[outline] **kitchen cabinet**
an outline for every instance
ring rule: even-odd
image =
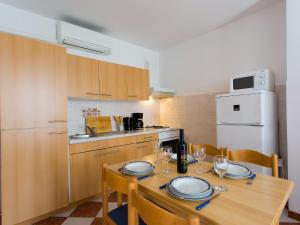
[[[127,95],[126,82],[125,76],[123,72],[122,65],[120,65],[112,63],[107,62],[99,61],[99,70],[100,92],[100,99],[109,100],[122,100],[126,99]]]
[[[148,100],[149,98],[149,77],[148,70],[132,67],[127,66],[126,69],[126,76],[127,94],[127,98],[130,100]]]
[[[157,142],[158,141],[146,141],[148,142],[144,142],[138,143],[136,145],[136,154],[137,158],[143,157],[144,156],[149,155],[154,153],[155,146]]]
[[[101,193],[102,170],[101,170],[103,163],[112,164],[136,158],[135,149],[135,144],[129,144],[131,145],[118,146],[110,148],[91,151],[72,155],[71,154],[70,163],[71,186],[70,199],[71,202],[75,202]]]
[[[150,91],[149,76],[149,71],[144,69],[139,69],[140,71],[140,78],[141,80],[139,85],[140,89],[140,100],[149,100]]]
[[[152,133],[154,134],[147,134],[137,135],[136,137],[136,141],[137,143],[151,141],[157,140],[159,139],[159,135],[156,133]]]
[[[139,100],[140,94],[140,86],[139,88],[140,81],[139,72],[137,68],[127,66],[125,69],[126,78],[127,94],[127,98],[130,100]]]
[[[67,63],[68,85],[68,92],[69,96],[74,97],[86,98],[93,99],[99,99],[100,94],[99,79],[99,74],[98,61],[93,59],[72,55],[67,55]]]
[[[116,151],[113,147],[109,149],[104,149],[98,150],[72,155],[70,158],[70,183],[71,187],[70,188],[70,202],[75,202],[80,200],[101,193],[101,179],[102,175],[101,167],[104,162],[114,163],[116,158]]]
[[[50,212],[68,205],[68,149],[67,126],[54,126],[56,127],[26,129],[1,131],[2,183],[2,213],[3,225],[7,225],[16,224],[27,220]]]
[[[62,47],[31,39],[4,33],[0,33],[0,76],[1,130],[14,129],[18,129],[40,127],[47,127],[59,122],[67,122],[67,85],[66,62],[66,53],[64,48]]]
[[[131,136],[129,137],[115,138],[111,139],[95,141],[86,142],[75,144],[71,144],[70,147],[70,154],[72,155],[78,153],[86,152],[96,150],[108,148],[112,148],[113,147],[127,145],[131,144],[136,143],[136,138],[135,136]]]
[[[116,162],[119,163],[136,159],[138,155],[137,154],[136,148],[136,144],[130,144],[132,145],[128,145],[116,147],[116,154],[117,152],[116,158]]]

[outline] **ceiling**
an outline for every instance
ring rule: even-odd
[[[161,50],[193,38],[231,21],[241,16],[252,8],[256,8],[261,2],[271,2],[274,0],[43,0],[0,0],[0,2],[11,5],[51,18],[68,22],[108,34],[114,37],[155,50]]]

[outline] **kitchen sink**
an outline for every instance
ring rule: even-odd
[[[87,139],[93,137],[94,137],[94,136],[87,134],[77,134],[75,135],[71,135],[70,138],[73,139]]]

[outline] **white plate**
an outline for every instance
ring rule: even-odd
[[[124,165],[123,168],[129,172],[136,173],[146,173],[153,170],[154,168],[154,167],[151,163],[144,161],[134,161],[136,162],[131,162]]]
[[[226,174],[226,175],[233,176],[245,176],[249,175],[250,171],[247,167],[237,164],[230,163],[228,164],[228,168]]]
[[[181,193],[187,195],[200,195],[205,193],[208,192],[211,187],[211,185],[206,181],[202,179],[195,177],[187,176],[183,176],[185,177],[178,177],[172,180],[171,179],[170,185],[172,188],[176,190],[176,192]]]
[[[153,173],[153,170],[152,170],[145,172],[137,173],[129,171],[125,170],[127,169],[122,169],[121,173],[122,172],[124,174],[130,175],[133,176],[142,176],[147,175]]]
[[[195,160],[193,156],[189,154],[187,154],[187,159],[188,163]],[[177,154],[172,154],[171,159],[173,161],[177,161]]]
[[[205,196],[199,197],[188,197],[184,195],[181,195],[171,190],[169,186],[167,185],[166,189],[168,193],[172,196],[183,200],[193,201],[208,200],[212,198],[210,197],[212,197],[214,193],[214,189],[212,187],[210,190]]]

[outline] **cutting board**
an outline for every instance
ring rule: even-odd
[[[112,131],[111,117],[109,116],[87,116],[86,119],[86,125],[92,128],[94,127],[95,128],[97,133],[110,132]]]

